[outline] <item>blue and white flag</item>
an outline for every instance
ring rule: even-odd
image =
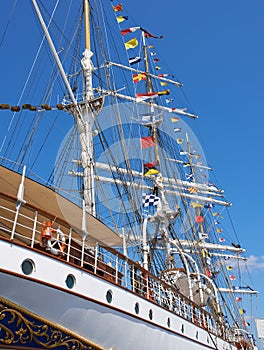
[[[132,65],[137,63],[141,61],[141,58],[139,57],[132,57],[134,58],[129,58],[129,64]]]
[[[151,206],[157,206],[158,202],[159,204],[160,199],[159,197],[152,194],[149,194],[143,193],[143,208],[145,208]]]

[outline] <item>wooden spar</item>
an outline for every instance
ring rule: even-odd
[[[202,165],[196,164],[192,164],[188,166],[192,167],[191,166],[193,167],[197,167],[202,169],[213,170],[213,168]],[[190,164],[190,161],[189,163],[187,162],[182,161],[182,160],[167,158],[164,159],[170,160],[170,161],[179,163],[187,165],[188,164]]]
[[[149,256],[147,237],[147,228],[148,218],[144,218],[142,229],[142,234],[143,256],[143,266],[147,271],[149,266],[148,264]],[[143,50],[144,60],[146,76],[147,78],[147,92],[153,92],[152,78],[149,75],[149,65],[147,52],[146,41],[144,36],[144,32],[142,30]],[[159,162],[159,156],[157,139],[156,134],[156,128],[154,128],[153,133],[153,137],[155,145],[155,157],[158,162]],[[153,113],[153,101],[151,98],[150,103],[150,108]]]
[[[152,78],[164,81],[170,83],[179,87],[182,87],[183,85],[182,83],[166,78],[157,76],[153,74],[149,73],[147,74]],[[142,71],[134,68],[123,65],[118,63],[112,62],[108,62],[107,65],[110,66],[112,65],[113,66],[128,70],[133,72],[140,73],[146,73]],[[98,68],[103,68],[106,66],[101,66]]]
[[[84,13],[85,31],[85,48],[90,51],[90,46],[91,48],[90,41],[90,24],[89,20],[90,12],[90,7],[89,0],[84,0]]]
[[[144,35],[144,32],[142,31],[143,49],[144,61],[145,67],[145,71],[147,78],[147,92],[153,92],[153,87],[150,75],[149,74],[149,65],[147,51],[146,43]]]
[[[233,293],[231,294],[236,293],[251,294],[258,294],[258,291],[253,290],[237,289],[223,288],[219,287],[221,288],[218,288],[219,292],[222,292]]]
[[[143,101],[137,101],[137,99],[133,97],[126,95],[121,94],[116,91],[112,91],[99,88],[94,89],[97,93],[114,96],[122,99],[134,102],[136,102],[143,105],[151,105],[156,108],[160,110],[162,110],[166,111],[170,113],[182,115],[187,116],[193,119],[197,119],[198,117],[199,116],[189,113],[185,112],[183,109],[177,108],[171,108],[153,103],[151,104],[149,102]]]
[[[80,120],[82,123],[82,118],[77,102],[73,93],[70,85],[63,67],[59,57],[52,40],[45,23],[37,3],[36,0],[32,0],[32,2],[39,20],[44,32],[49,45],[54,58],[61,74],[62,78],[70,96],[72,101],[76,108],[77,112],[77,116]]]

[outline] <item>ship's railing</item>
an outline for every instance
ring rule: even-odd
[[[58,247],[56,256],[44,248],[41,244],[40,239],[43,220],[48,220],[47,214],[41,213],[31,208],[27,208],[26,215],[17,208],[15,208],[15,201],[13,207],[0,206],[0,235],[15,242],[25,244],[32,248],[50,255],[53,259],[61,259],[90,273],[92,273],[134,293],[176,314],[209,331],[215,335],[230,339],[235,335],[220,327],[212,315],[178,291],[175,285],[171,285],[153,275],[144,269],[138,264],[114,249],[97,244],[94,246],[89,246],[85,240],[79,240],[75,238],[77,234],[71,227],[67,227],[66,222],[59,226],[64,235],[64,241],[59,243],[65,245],[65,250],[61,253]]]

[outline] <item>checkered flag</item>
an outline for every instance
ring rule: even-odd
[[[143,208],[144,208],[152,206],[157,206],[158,202],[159,204],[160,199],[159,197],[152,194],[149,194],[143,193],[142,200],[143,198]]]

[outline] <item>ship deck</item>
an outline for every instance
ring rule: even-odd
[[[20,183],[21,178],[17,173],[16,175],[8,170],[5,179],[0,171],[2,178],[0,188],[0,235],[1,239],[45,255],[52,259],[56,259],[82,270],[86,273],[93,274],[145,299],[189,321],[206,330],[211,334],[230,342],[234,341],[232,333],[218,325],[214,317],[204,309],[179,292],[175,287],[160,279],[144,269],[138,264],[111,247],[120,243],[120,238],[90,215],[87,219],[92,221],[89,225],[89,233],[87,237],[82,236],[82,231],[75,215],[82,216],[75,205],[71,205],[64,199],[59,198],[71,212],[73,220],[74,225],[69,225],[58,203],[52,203],[58,199],[51,190],[41,188],[44,187],[27,179],[25,183],[25,197],[26,203],[18,206],[16,194]],[[53,229],[59,227],[64,237],[64,243],[58,238],[54,249],[58,254],[53,254],[41,245],[41,233],[43,221],[50,221],[53,217]],[[64,244],[64,250],[60,251],[60,243]],[[44,193],[50,197],[43,200]],[[29,185],[30,191],[26,191]],[[99,239],[96,238],[97,232]],[[12,174],[13,178],[8,175]]]

